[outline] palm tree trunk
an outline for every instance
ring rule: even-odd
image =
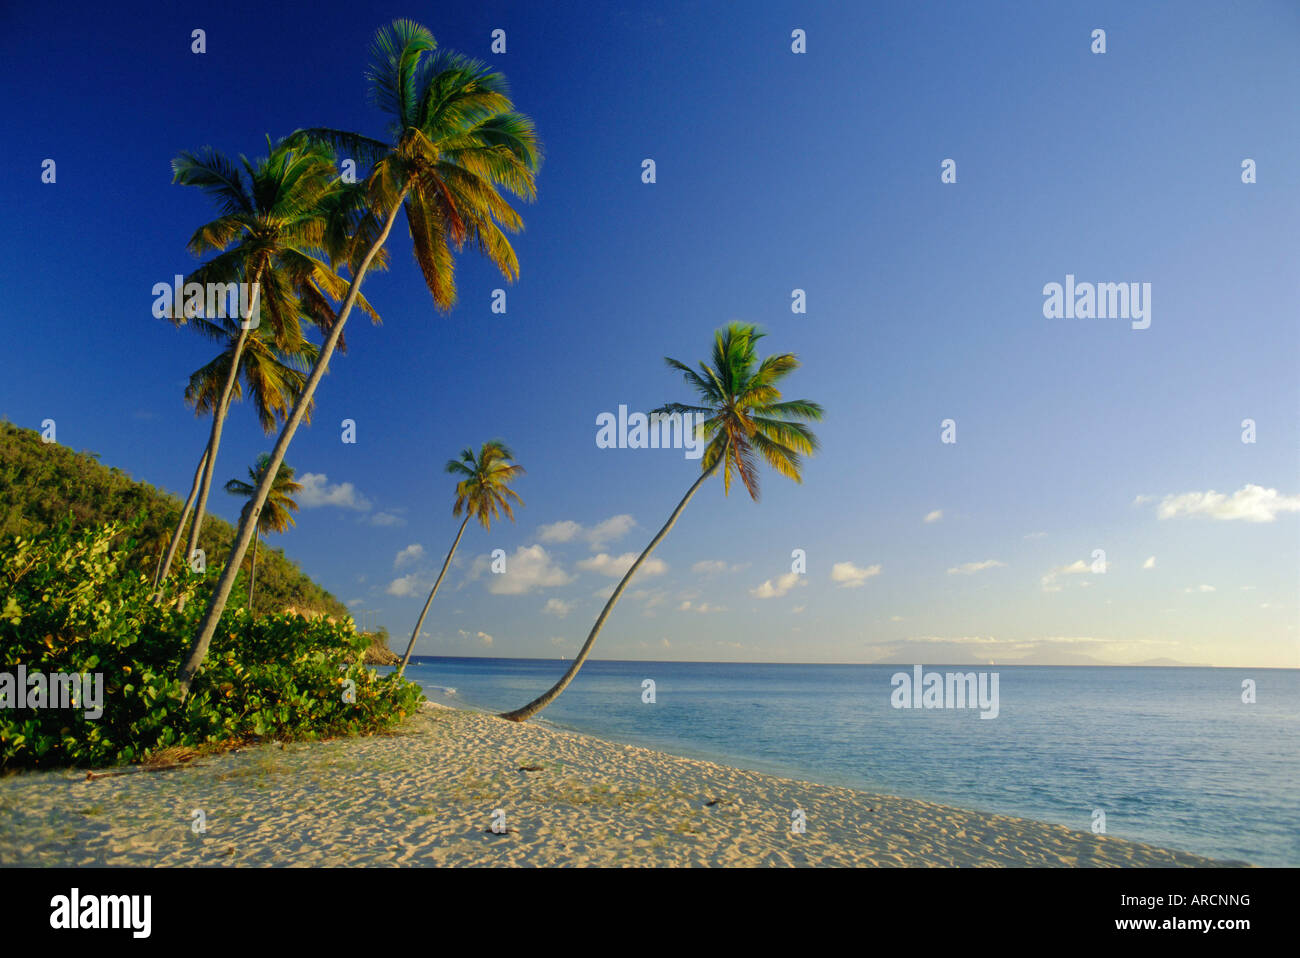
[[[186,558],[191,560],[198,545],[203,520],[225,419],[235,383],[239,374],[241,357],[251,329],[245,324],[257,307],[260,294],[260,284],[261,272],[259,271],[247,317],[241,327],[235,350],[219,402],[214,409],[206,465],[195,511],[195,516],[187,544]]]
[[[207,609],[187,653],[178,677],[183,697],[187,696],[194,677],[203,661],[227,602],[242,559],[248,548],[262,509],[294,435],[312,401],[316,389],[325,372],[360,290],[361,283],[372,261],[386,241],[407,194],[404,189],[386,219],[383,229],[360,263],[338,316],[321,348],[311,373],[274,447],[248,512],[237,529],[226,564],[209,600]]]
[[[400,677],[409,661],[421,627],[442,580],[454,555],[470,517],[467,513],[437,578],[415,626],[405,654],[395,675]]]
[[[250,570],[249,592],[248,603],[248,610],[251,614],[253,607],[253,595],[255,583],[255,573],[258,541],[258,537],[255,533],[253,541]]]
[[[168,574],[184,533],[185,524],[198,491],[205,466],[208,460],[208,452],[206,447],[196,470],[189,495],[183,506],[177,526],[172,535],[165,556],[161,561],[154,578],[153,587],[156,591]]]
[[[519,709],[498,716],[502,718],[519,722],[525,721],[549,705],[573,680],[588,656],[602,627],[625,588],[640,566],[670,531],[687,504],[701,485],[718,467],[722,460],[720,457],[713,467],[703,472],[687,492],[662,528],[636,560],[614,590],[593,627],[587,639],[570,667],[556,684],[545,693]]]

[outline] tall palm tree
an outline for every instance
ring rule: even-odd
[[[340,181],[333,154],[325,143],[271,143],[268,137],[268,156],[253,163],[241,155],[239,165],[211,147],[195,153],[183,152],[173,162],[174,182],[199,187],[217,202],[221,215],[195,232],[187,245],[195,256],[214,251],[217,255],[192,273],[185,283],[247,283],[251,285],[250,310],[268,316],[277,347],[297,350],[303,339],[301,319],[305,318],[327,332],[335,319],[328,298],[341,299],[348,284],[332,267],[344,250],[345,223],[364,220],[361,188]],[[232,388],[241,366],[242,353],[254,327],[246,316],[234,334],[234,351],[220,399],[213,407],[214,413],[186,554],[191,557],[197,547]],[[229,338],[231,325],[217,317],[189,317],[177,302],[172,319],[178,325],[192,322],[197,330],[217,340]],[[322,248],[328,251],[329,263],[315,254]],[[362,300],[362,307],[379,321],[371,306]],[[164,578],[171,564],[167,561],[160,575]],[[177,530],[184,526],[184,510]]]
[[[458,546],[466,526],[471,518],[476,518],[485,530],[490,528],[491,521],[502,513],[513,522],[514,518],[509,499],[523,505],[522,499],[508,486],[509,482],[525,472],[522,466],[509,462],[514,458],[512,453],[499,439],[483,443],[477,459],[471,448],[464,449],[459,459],[448,460],[445,472],[461,477],[457,484],[453,515],[459,517],[463,512],[465,516],[416,624],[397,673],[401,675],[409,661],[423,622]]]
[[[270,436],[278,422],[286,419],[305,381],[305,371],[315,359],[317,348],[305,339],[292,346],[281,348],[276,345],[274,332],[269,325],[261,326],[248,337],[241,348],[239,341],[243,333],[234,320],[226,320],[226,347],[216,358],[192,374],[184,394],[186,403],[194,408],[196,415],[211,414],[225,394],[227,408],[232,401],[242,398],[241,377],[248,391],[263,432]],[[205,446],[179,520],[155,573],[153,588],[158,591],[174,560],[192,506],[199,490],[209,454],[209,446]],[[225,388],[231,366],[240,352],[240,368],[228,393]],[[310,421],[310,407],[305,418]]]
[[[822,406],[807,400],[784,400],[776,384],[800,365],[796,355],[785,353],[757,360],[755,345],[764,335],[753,325],[734,322],[716,333],[711,363],[699,362],[699,372],[679,360],[667,358],[668,366],[683,373],[686,382],[700,396],[700,405],[669,403],[654,411],[661,414],[704,415],[703,434],[709,441],[701,458],[701,472],[655,537],[634,562],[610,596],[573,663],[552,688],[526,705],[500,717],[523,722],[550,704],[575,679],[611,611],[639,567],[666,536],[702,483],[721,468],[725,494],[729,493],[733,476],[738,476],[752,500],[759,500],[757,456],[761,456],[776,472],[800,483],[802,456],[813,454],[820,444],[811,429],[797,420],[820,421],[823,415]]]
[[[298,511],[299,507],[293,496],[302,490],[301,484],[294,481],[294,469],[282,463],[277,471],[272,484],[270,494],[259,517],[257,526],[259,534],[281,533],[296,523],[291,513]],[[269,456],[262,454],[255,467],[248,468],[250,482],[234,479],[228,481],[224,486],[228,493],[252,499],[269,466]],[[257,549],[257,540],[255,536],[251,556],[249,580],[248,611],[252,611],[253,603]],[[246,503],[243,512],[250,507]]]
[[[331,143],[344,155],[372,165],[365,182],[372,217],[353,230],[346,250],[354,277],[299,402],[271,452],[272,466],[282,462],[299,424],[304,403],[311,400],[359,294],[361,281],[387,240],[399,212],[404,208],[416,259],[438,310],[447,311],[455,301],[453,253],[471,242],[512,282],[518,275],[518,261],[505,233],[522,229],[522,220],[501,194],[501,189],[526,200],[532,200],[541,151],[531,119],[514,111],[504,77],[479,63],[453,54],[435,53],[436,42],[425,27],[400,19],[376,33],[369,76],[373,101],[389,118],[389,142],[334,129],[318,128],[299,132],[298,141]],[[248,517],[240,523],[229,556],[177,677],[185,695],[205,657],[251,537],[256,517],[269,490],[269,478],[259,489]],[[370,223],[381,223],[376,233]]]

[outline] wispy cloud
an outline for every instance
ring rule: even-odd
[[[691,565],[691,572],[697,575],[711,575],[738,571],[746,566],[739,564],[730,564],[722,560],[701,560]]]
[[[751,595],[757,598],[764,599],[780,597],[785,595],[797,585],[801,586],[806,584],[802,575],[794,572],[790,572],[776,578],[766,580],[756,588],[749,590]]]
[[[1056,582],[1061,577],[1082,574],[1088,574],[1092,572],[1091,566],[1082,559],[1066,565],[1055,567],[1042,577],[1041,584],[1044,591],[1055,592],[1063,588]]]
[[[621,577],[630,569],[639,554],[632,552],[628,552],[616,557],[602,553],[576,563],[577,568],[611,577]],[[638,571],[639,575],[651,576],[662,574],[667,571],[668,565],[658,558],[651,557],[644,561]]]
[[[717,613],[727,611],[726,607],[714,605],[706,602],[698,603],[694,603],[689,600],[685,600],[678,606],[678,611],[689,611],[704,614]]]
[[[599,550],[609,543],[620,539],[636,526],[634,518],[628,514],[620,514],[602,521],[591,527],[585,527],[575,521],[565,520],[540,527],[538,531],[539,541],[547,543],[566,543],[577,540],[585,541],[593,550]]]
[[[573,603],[556,598],[549,598],[542,610],[543,613],[555,615],[559,617],[564,617],[573,609]]]
[[[923,523],[934,523],[940,521],[943,516],[943,509],[936,509],[926,514],[923,518]]]
[[[855,588],[864,584],[866,580],[879,574],[882,570],[882,565],[876,564],[866,567],[859,567],[851,562],[841,562],[833,564],[830,577],[840,588]]]
[[[947,574],[952,575],[971,575],[987,569],[1005,566],[1005,563],[995,559],[987,559],[985,560],[965,563],[959,566],[947,569]]]
[[[1300,511],[1300,496],[1281,495],[1277,490],[1249,483],[1230,496],[1212,491],[1192,492],[1166,496],[1157,507],[1157,516],[1162,519],[1196,516],[1205,516],[1220,520],[1239,520],[1251,522],[1272,522],[1282,513]]]

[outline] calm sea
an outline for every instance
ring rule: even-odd
[[[1089,831],[1095,810],[1104,810],[1107,834],[1214,857],[1263,865],[1300,866],[1300,671],[1179,668],[983,667],[998,674],[999,715],[981,720],[978,709],[898,709],[891,707],[891,676],[911,666],[802,665],[589,661],[573,684],[536,720],[621,742],[784,776],[1024,817]],[[551,685],[568,665],[558,660],[416,657],[406,672],[435,701],[454,706],[499,711],[521,706]],[[1255,681],[1256,703],[1241,702],[1244,679]],[[656,702],[642,703],[644,679],[654,680]],[[926,666],[926,671],[981,671],[981,667]]]

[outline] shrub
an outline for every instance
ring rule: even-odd
[[[78,529],[66,521],[41,534],[0,540],[0,673],[16,674],[19,664],[31,673],[102,673],[103,715],[89,719],[86,701],[78,708],[26,708],[25,688],[16,690],[23,698],[0,709],[0,768],[117,764],[144,760],[169,746],[204,747],[246,740],[252,736],[309,739],[384,730],[417,708],[422,695],[412,682],[380,676],[360,663],[369,638],[356,634],[350,618],[338,623],[292,614],[251,615],[244,609],[227,609],[189,697],[182,704],[175,676],[205,606],[203,598],[218,572],[169,579],[163,602],[151,603],[149,578],[129,565],[133,542],[113,548],[125,530],[121,522]],[[175,600],[183,593],[187,600],[183,612],[175,611]]]

